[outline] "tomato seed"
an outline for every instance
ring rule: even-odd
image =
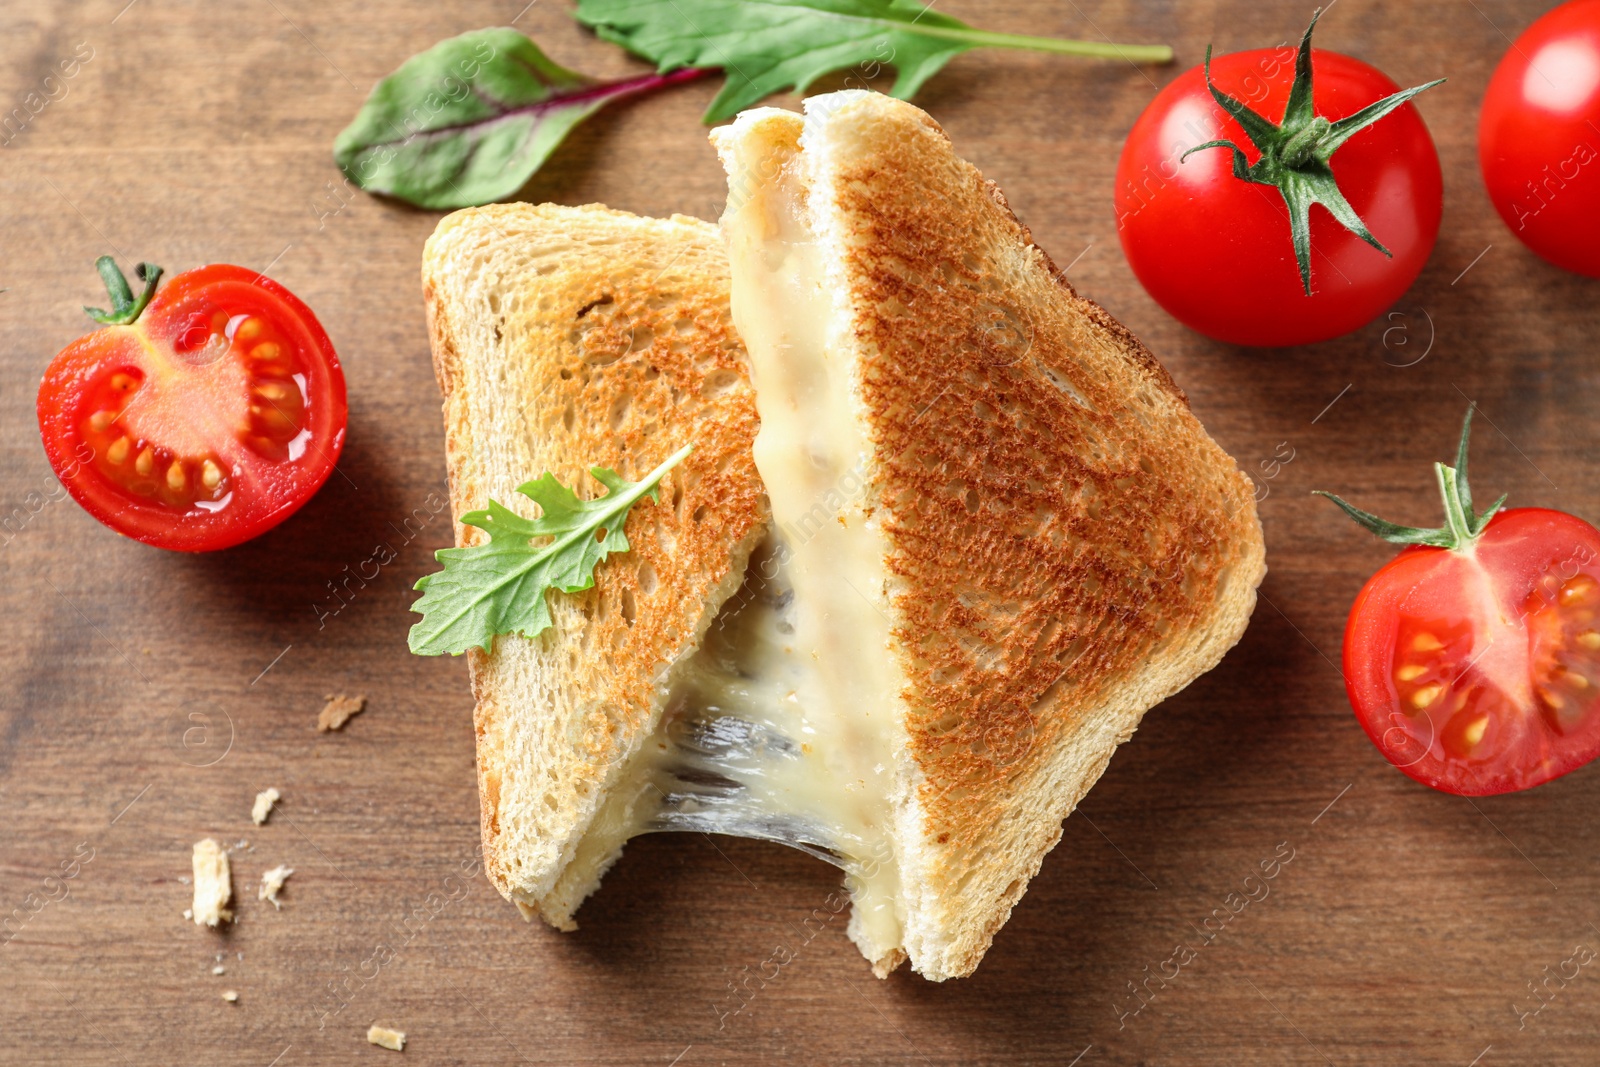
[[[251,341],[261,334],[263,325],[260,319],[252,317],[247,319],[239,325],[234,335],[235,339],[244,342]]]
[[[1560,594],[1560,603],[1564,606],[1571,605],[1590,598],[1596,587],[1595,581],[1587,576],[1580,576],[1571,580],[1564,585]]]
[[[1396,677],[1399,682],[1411,682],[1422,676],[1427,671],[1424,666],[1417,664],[1412,664],[1401,667],[1397,672]]]
[[[1436,651],[1444,648],[1443,644],[1431,633],[1424,632],[1418,634],[1413,638],[1412,647],[1415,651],[1424,652]]]
[[[1586,631],[1578,635],[1577,640],[1578,644],[1586,649],[1593,650],[1600,650],[1600,632],[1592,631]]]
[[[93,432],[102,433],[108,429],[116,417],[116,412],[109,410],[103,410],[94,413],[89,420],[89,427]]]
[[[166,473],[166,483],[169,489],[175,493],[184,489],[186,481],[185,473],[180,461],[175,460],[168,469]]]
[[[1443,686],[1437,685],[1430,685],[1417,690],[1411,697],[1411,703],[1415,709],[1423,709],[1434,703],[1443,691]]]
[[[222,476],[222,472],[215,462],[208,458],[202,464],[201,483],[208,490],[215,490],[220,483]]]
[[[146,477],[153,472],[154,456],[152,448],[146,447],[139,454],[135,462],[135,468],[138,474]]]
[[[126,461],[132,444],[127,436],[123,436],[109,447],[106,454],[108,461],[115,465],[120,465]]]

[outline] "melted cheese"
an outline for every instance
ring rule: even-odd
[[[749,350],[762,423],[753,451],[771,502],[775,531],[753,556],[744,585],[719,615],[698,652],[678,671],[662,722],[613,788],[573,860],[582,870],[605,864],[630,836],[651,831],[700,830],[777,841],[804,849],[843,868],[854,905],[849,932],[870,958],[881,959],[901,945],[904,913],[893,836],[894,752],[903,729],[896,710],[905,679],[891,653],[882,533],[865,504],[866,443],[855,412],[849,362],[830,350],[826,327],[835,316],[816,242],[809,230],[798,185],[786,170],[728,213],[735,322]]]
[[[661,723],[613,787],[572,861],[585,871],[606,863],[629,838],[646,832],[697,831],[769,840],[797,847],[842,868],[854,902],[851,931],[880,956],[899,945],[898,874],[889,833],[888,755],[864,708],[835,702],[828,694],[836,679],[818,667],[820,647],[831,643],[808,632],[800,600],[790,582],[794,552],[771,537],[753,555],[744,584],[719,615],[700,648],[678,673]]]
[[[829,343],[828,324],[842,321],[828,285],[820,247],[808,223],[797,151],[771,146],[781,165],[756,168],[773,179],[761,182],[723,218],[730,242],[733,318],[749,352],[761,426],[753,448],[786,553],[785,571],[794,591],[795,651],[812,673],[806,711],[822,722],[836,788],[854,790],[866,854],[852,855],[847,866],[854,905],[850,932],[875,959],[901,944],[899,877],[891,834],[895,747],[902,728],[897,709],[906,682],[893,655],[884,571],[885,543],[865,499],[868,447],[855,406],[851,360]]]

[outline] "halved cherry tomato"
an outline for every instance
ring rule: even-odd
[[[90,514],[120,533],[161,548],[204,552],[236,545],[273,527],[301,507],[329,477],[343,447],[347,414],[344,378],[334,348],[310,309],[283,287],[252,270],[216,264],[176,276],[151,300],[161,269],[139,265],[147,287],[138,302],[108,256],[98,265],[112,295],[113,311],[90,314],[109,325],[64,347],[46,370],[38,395],[38,416],[47,457],[66,488]]]
[[[1333,497],[1352,517],[1388,540],[1411,545],[1373,576],[1358,595],[1346,626],[1343,661],[1348,695],[1360,723],[1384,756],[1412,778],[1451,794],[1488,795],[1526,789],[1577,769],[1600,755],[1600,530],[1564,512],[1540,508],[1500,509],[1503,498],[1482,515],[1474,514],[1465,475],[1470,408],[1455,468],[1436,463],[1450,521],[1442,530],[1422,530],[1392,526]]]

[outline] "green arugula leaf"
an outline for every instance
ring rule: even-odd
[[[526,36],[512,29],[484,29],[453,37],[415,56],[377,84],[351,124],[336,137],[333,157],[356,186],[425,207],[445,209],[483,204],[513,196],[540,167],[574,127],[613,100],[701,76],[693,70],[601,82],[553,63]]]
[[[594,586],[594,568],[611,553],[630,550],[623,528],[632,505],[645,495],[658,502],[660,478],[689,454],[693,445],[685,445],[636,484],[607,468],[594,467],[590,473],[608,489],[606,495],[585,502],[548,472],[516,490],[541,506],[540,518],[528,520],[490,499],[488,509],[464,514],[462,521],[490,534],[486,543],[437,551],[436,558],[445,568],[420,578],[415,587],[425,593],[411,609],[424,616],[409,632],[409,649],[417,655],[459,654],[475,646],[488,652],[496,635],[516,632],[532,638],[553,624],[545,593],[552,588],[570,594]],[[533,538],[553,537],[547,544],[533,545]]]
[[[1130,46],[979,31],[953,17],[933,12],[927,0],[579,0],[577,18],[604,37],[656,63],[662,73],[686,67],[722,67],[727,80],[704,117],[708,123],[728,118],[773,93],[791,88],[802,92],[820,76],[843,68],[894,65],[899,73],[891,93],[907,99],[953,56],[975,47],[1003,47],[1160,63],[1171,62],[1173,52],[1165,46]]]

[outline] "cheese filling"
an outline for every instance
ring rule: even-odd
[[[783,548],[785,575],[794,592],[795,651],[808,668],[811,688],[801,694],[809,715],[823,724],[833,787],[849,797],[860,821],[857,832],[866,851],[845,854],[853,903],[850,934],[874,961],[901,946],[903,914],[899,868],[891,834],[896,779],[894,754],[904,729],[897,710],[907,681],[893,655],[884,568],[885,544],[867,493],[868,444],[856,414],[851,360],[830,343],[829,326],[848,321],[835,306],[820,243],[810,224],[798,146],[769,143],[756,173],[773,176],[754,185],[742,201],[731,200],[723,224],[730,241],[733,317],[750,356],[761,428],[754,442],[754,460],[765,484]]]
[[[842,868],[854,903],[850,931],[877,959],[900,945],[899,880],[889,833],[889,759],[865,709],[835,702],[830,694],[839,680],[817,666],[826,641],[807,631],[807,616],[791,583],[794,554],[777,536],[769,536],[752,556],[743,587],[727,602],[698,650],[679,671],[661,722],[609,793],[572,861],[582,870],[602,866],[630,837],[649,832],[686,831],[727,834],[790,845]]]
[[[894,753],[903,729],[896,712],[905,677],[891,654],[883,539],[866,496],[867,445],[855,415],[849,362],[830,351],[826,330],[834,313],[817,244],[806,220],[803,193],[792,171],[799,158],[792,148],[783,171],[729,211],[734,319],[750,355],[761,423],[753,453],[771,502],[775,529],[752,557],[744,585],[722,610],[697,653],[679,671],[660,726],[612,790],[572,862],[585,866],[612,854],[637,833],[678,830],[722,833],[787,843],[842,867],[854,903],[849,932],[870,959],[883,960],[901,947],[904,912],[893,836]]]

